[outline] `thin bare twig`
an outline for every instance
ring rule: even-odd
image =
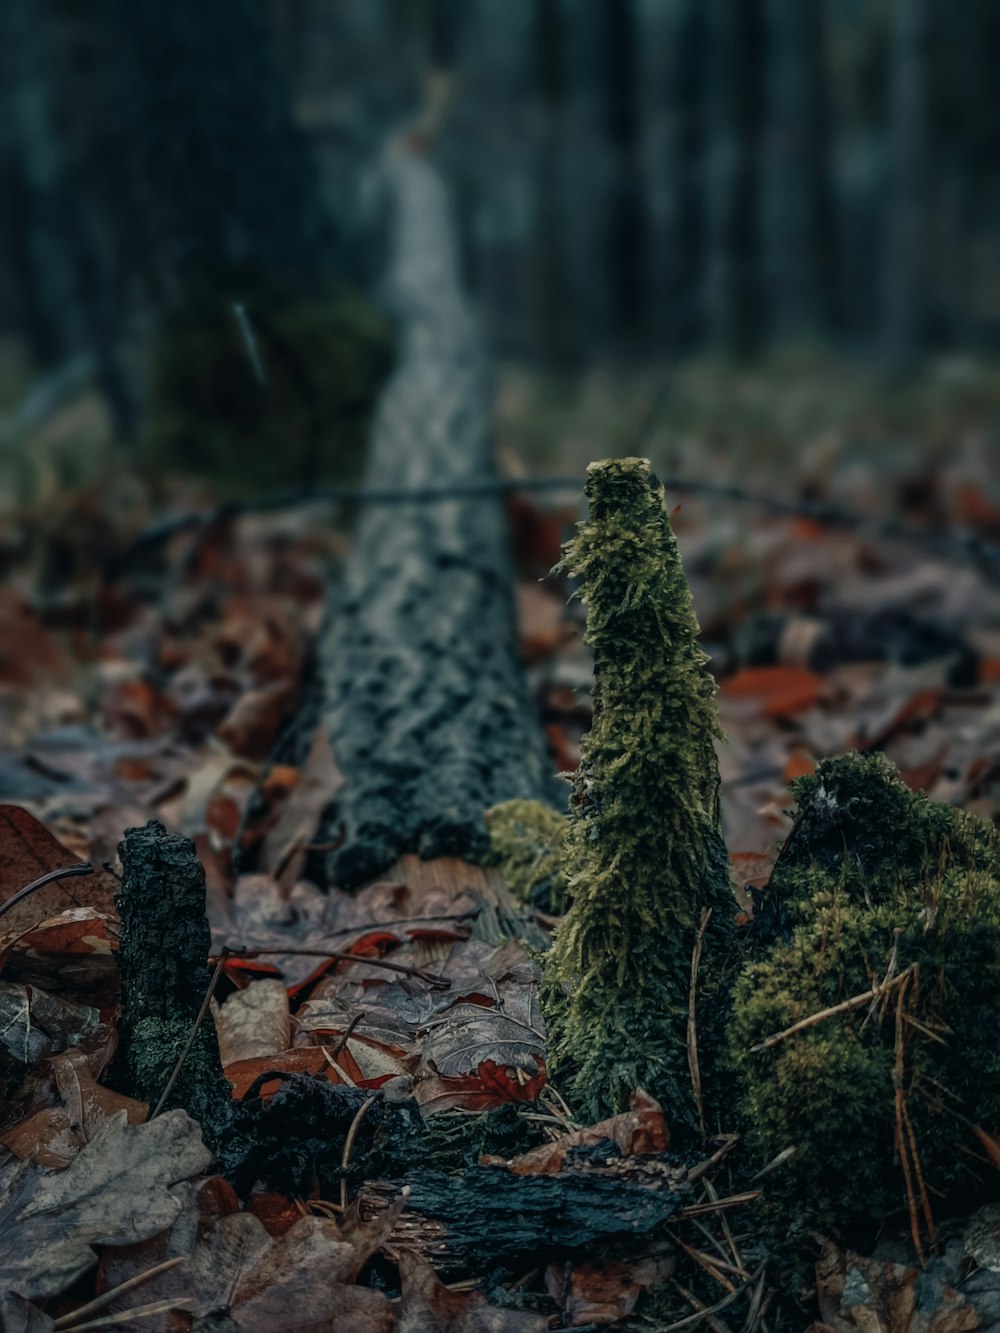
[[[706,1316],[717,1314],[731,1305],[757,1282],[766,1265],[766,1260],[761,1263],[748,1280],[729,1293],[713,1306],[707,1307],[692,1315],[657,1329],[654,1333],[679,1333],[683,1329],[691,1328],[706,1320]]]
[[[751,1047],[752,1053],[758,1053],[771,1048],[795,1034],[811,1027],[829,1018],[846,1012],[879,997],[880,995],[904,982],[912,973],[915,965],[911,965],[885,985],[880,984],[864,992],[838,1004],[817,1012],[801,1020],[784,1030]]]
[[[74,876],[94,874],[94,868],[89,862],[59,868],[49,871],[20,889],[0,905],[0,917],[21,901],[42,887],[49,883]],[[66,891],[77,906],[81,905],[72,893],[67,888]]]
[[[377,1093],[365,1100],[359,1108],[352,1121],[345,1142],[342,1155],[341,1170],[345,1173],[349,1164],[352,1151],[361,1123],[374,1104],[381,1099],[381,1093]],[[341,1177],[341,1207],[346,1210],[348,1203],[348,1187],[346,1174]]]
[[[233,953],[227,948],[223,948],[212,974],[208,987],[184,1048],[165,1087],[149,1117],[151,1121],[161,1112],[179,1076],[185,1062],[192,1048],[198,1032],[206,1015],[226,961]]]
[[[422,969],[403,965],[379,958],[361,956],[347,951],[342,951],[286,947],[288,948],[268,948],[229,950],[229,957],[250,958],[265,956],[300,956],[326,958],[342,960],[378,967],[423,980],[436,989],[451,989],[451,979]],[[219,956],[210,955],[209,962]]]
[[[84,1333],[88,1330],[96,1330],[132,1322],[138,1319],[177,1310],[190,1311],[193,1305],[193,1298],[186,1296],[165,1299],[111,1315],[103,1315],[95,1320],[72,1326],[66,1333]]]
[[[580,476],[552,476],[544,477],[501,478],[422,487],[329,486],[278,492],[254,500],[228,503],[214,509],[175,515],[150,526],[111,561],[104,574],[110,581],[126,572],[138,556],[158,548],[176,535],[191,531],[199,533],[214,525],[251,513],[273,511],[317,502],[375,505],[442,503],[459,499],[492,501],[507,494],[568,491],[578,495],[583,486]],[[943,557],[971,561],[985,570],[1000,570],[1000,549],[977,537],[929,531],[894,520],[877,520],[834,504],[792,498],[788,499],[751,491],[737,485],[668,475],[663,481],[667,492],[686,493],[739,504],[748,504],[775,515],[792,518],[808,518],[825,527],[867,531],[883,539],[915,545],[933,550]]]
[[[697,978],[706,930],[712,915],[712,908],[703,908],[697,933],[692,951],[687,1028],[687,1053],[693,1094],[697,1111],[702,1140],[706,1140],[706,1128],[698,1052],[697,1031]]]
[[[106,1291],[81,1307],[55,1320],[53,1326],[57,1333],[71,1329],[79,1319],[89,1315],[111,1303],[115,1299],[158,1277],[185,1262],[188,1256],[182,1255],[166,1260],[136,1275],[115,1287]]]

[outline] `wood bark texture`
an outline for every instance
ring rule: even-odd
[[[500,497],[491,495],[367,507],[363,510],[323,648],[326,725],[345,784],[327,819],[327,837],[339,844],[328,865],[332,882],[352,887],[382,872],[399,854],[452,855],[476,861],[486,850],[483,811],[512,796],[545,797],[551,768],[519,663],[505,512]],[[384,158],[384,178],[395,221],[387,289],[398,324],[398,364],[377,411],[366,479],[373,486],[415,487],[487,481],[494,475],[485,358],[477,326],[462,291],[454,233],[446,191],[431,165],[400,145],[393,145]]]

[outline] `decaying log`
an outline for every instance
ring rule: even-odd
[[[122,1090],[156,1107],[194,1030],[212,976],[206,960],[212,948],[205,903],[205,872],[189,839],[168,832],[162,824],[153,820],[144,827],[127,830],[119,849],[123,867],[122,889],[115,901],[122,925],[117,957],[121,988],[121,1012],[116,1080]],[[215,1148],[226,1131],[230,1115],[230,1088],[223,1075],[214,1023],[202,1021],[163,1109],[181,1107],[201,1123],[206,1142]]]
[[[502,1166],[483,1166],[456,1173],[425,1169],[409,1171],[402,1183],[409,1191],[404,1209],[390,1242],[419,1250],[441,1273],[457,1273],[472,1265],[548,1259],[586,1252],[599,1243],[604,1249],[620,1240],[647,1235],[684,1206],[684,1171],[657,1159],[610,1162],[606,1167],[544,1175],[517,1175]],[[387,1207],[399,1194],[400,1183],[374,1182],[364,1186],[359,1198],[363,1215]]]
[[[498,494],[477,494],[448,499],[364,508],[323,649],[327,730],[346,783],[326,821],[325,840],[341,840],[329,863],[331,880],[352,887],[379,873],[403,852],[478,859],[487,847],[482,815],[489,806],[516,796],[545,798],[551,766],[527,692],[518,656],[505,514]],[[399,363],[378,407],[366,477],[367,484],[415,487],[484,481],[495,476],[489,429],[485,359],[476,325],[463,296],[446,192],[431,166],[398,144],[385,156],[384,175],[395,224],[387,292],[398,322]]]

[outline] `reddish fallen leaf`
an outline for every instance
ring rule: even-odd
[[[444,1077],[432,1072],[421,1077],[415,1084],[414,1095],[425,1117],[447,1110],[460,1109],[475,1111],[494,1109],[508,1102],[534,1102],[548,1081],[544,1060],[537,1058],[535,1071],[529,1075],[522,1069],[511,1069],[498,1066],[491,1060],[484,1061],[470,1074],[463,1076]]]
[[[560,1307],[563,1318],[572,1327],[589,1325],[606,1326],[615,1324],[632,1313],[640,1295],[654,1285],[667,1281],[677,1268],[677,1257],[664,1246],[663,1252],[628,1261],[610,1261],[549,1266],[545,1274],[546,1289]]]
[[[70,909],[21,931],[6,931],[0,934],[0,964],[11,977],[67,991],[82,992],[95,1003],[109,1003],[117,992],[117,973],[113,950],[117,948],[117,919],[88,907]],[[6,918],[0,918],[0,925],[6,924]]]
[[[0,588],[0,686],[30,689],[44,683],[64,682],[70,675],[70,659],[64,647],[38,620],[18,594],[9,585]]]
[[[282,1052],[274,1057],[261,1057],[237,1061],[224,1067],[225,1076],[232,1086],[234,1098],[238,1100],[243,1098],[257,1079],[270,1072],[308,1074],[337,1084],[345,1082],[331,1064],[321,1047],[299,1047]],[[282,1087],[282,1081],[276,1078],[263,1084],[258,1094],[266,1098]]]
[[[823,689],[823,679],[808,668],[792,666],[772,666],[743,669],[725,681],[720,688],[720,695],[727,699],[759,699],[762,713],[772,717],[793,716],[809,709],[816,703]]]
[[[299,1207],[282,1195],[272,1191],[253,1191],[247,1200],[246,1210],[260,1220],[268,1234],[273,1237],[283,1236],[300,1220],[303,1215]]]
[[[0,906],[33,881],[55,869],[82,864],[80,860],[53,837],[41,822],[21,807],[14,805],[0,805]],[[109,916],[115,916],[113,899],[118,888],[117,881],[106,871],[96,868],[93,873],[54,881],[27,896],[0,915],[0,932],[6,937],[30,928],[42,921],[55,916],[69,906],[89,906]]]
[[[169,699],[144,679],[126,679],[113,682],[106,687],[101,703],[101,715],[105,730],[112,735],[135,739],[144,739],[159,735],[170,729],[174,719],[174,709]]]
[[[630,1096],[630,1110],[588,1127],[567,1134],[554,1142],[542,1145],[514,1159],[508,1164],[510,1170],[519,1175],[540,1174],[554,1174],[561,1170],[566,1155],[572,1148],[590,1145],[609,1139],[615,1143],[624,1157],[665,1152],[669,1145],[669,1132],[660,1103],[642,1089],[638,1089]]]
[[[252,759],[265,759],[272,748],[284,721],[293,695],[293,686],[286,681],[280,680],[249,691],[240,698],[216,729],[217,734],[228,746],[233,753]]]
[[[794,780],[812,773],[815,769],[816,762],[813,756],[806,750],[796,746],[789,754],[785,764],[782,777],[785,784],[790,785]]]
[[[60,1104],[37,1111],[1,1135],[0,1142],[17,1157],[31,1160],[40,1166],[58,1169],[68,1166],[79,1151],[94,1135],[107,1118],[118,1111],[124,1111],[129,1124],[138,1125],[146,1120],[149,1108],[146,1104],[117,1093],[97,1083],[90,1069],[86,1055],[81,1050],[69,1050],[50,1057],[47,1064],[53,1075]]]

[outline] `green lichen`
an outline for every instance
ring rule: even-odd
[[[490,840],[492,861],[500,870],[507,885],[518,900],[553,914],[562,914],[567,905],[563,847],[567,824],[565,816],[540,802],[523,799],[515,799],[498,804],[486,813],[486,821]]]
[[[862,1245],[887,1214],[908,1204],[899,1135],[903,1133],[914,1194],[918,1197],[917,1161],[934,1202],[972,1181],[968,1151],[975,1148],[969,1121],[993,1133],[1000,1129],[1000,1053],[994,1033],[1000,998],[1000,870],[994,832],[985,822],[908,790],[885,757],[853,755],[825,762],[794,785],[798,820],[763,901],[766,929],[736,988],[731,1034],[732,1059],[742,1084],[749,1142],[763,1163],[793,1144],[799,1151],[768,1186],[778,1222],[820,1227]],[[900,978],[874,1005],[868,1000],[755,1052],[753,1047],[811,1016],[870,990],[887,979]]]
[[[547,961],[544,992],[552,1069],[580,1116],[594,1118],[625,1109],[631,1090],[642,1085],[666,1103],[675,1134],[696,1129],[700,1121],[688,1059],[688,1019],[692,955],[705,909],[710,909],[698,978],[697,1025],[699,1059],[709,1117],[718,1091],[712,1071],[723,1038],[726,1004],[724,970],[732,939],[734,906],[719,816],[719,777],[714,742],[720,735],[713,679],[697,642],[698,626],[661,489],[644,459],[621,459],[592,464],[586,490],[591,513],[567,548],[561,569],[580,580],[579,593],[588,608],[587,637],[595,662],[594,720],[576,776],[566,848],[566,879],[573,903]]]

